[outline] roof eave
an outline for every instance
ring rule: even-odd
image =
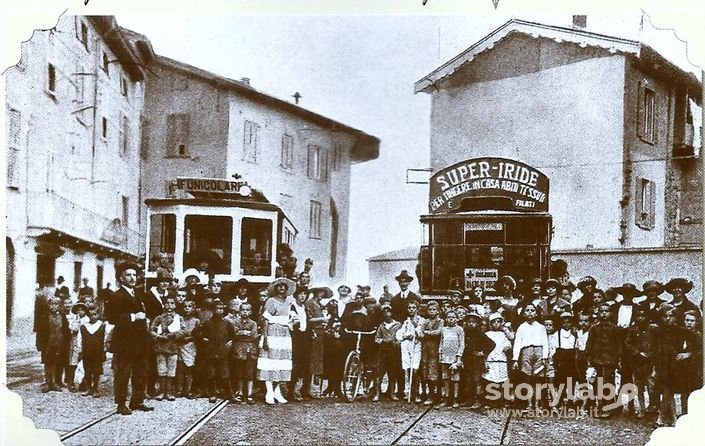
[[[142,81],[145,77],[145,73],[140,59],[132,50],[120,27],[113,16],[88,16],[88,18],[103,38],[108,46],[115,54],[118,60],[132,81]]]
[[[355,143],[352,150],[351,157],[353,163],[358,163],[376,159],[379,154],[380,139],[374,136],[299,106],[259,91],[244,83],[223,77],[179,61],[160,55],[155,55],[155,62],[161,66],[176,70],[191,76],[199,78],[211,83],[217,88],[227,89],[253,100],[267,104],[308,120],[327,130],[347,133],[355,138]]]
[[[424,92],[429,93],[437,89],[436,83],[442,79],[451,75],[464,65],[471,62],[480,54],[491,49],[500,41],[512,33],[516,32],[536,38],[542,37],[552,39],[558,42],[566,41],[578,44],[582,47],[593,46],[604,48],[611,53],[627,53],[639,56],[641,46],[639,42],[590,32],[575,28],[567,28],[515,19],[513,18],[447,62],[419,80],[414,85],[414,93]]]

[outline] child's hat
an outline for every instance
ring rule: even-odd
[[[386,310],[390,310],[391,312],[392,308],[391,305],[388,303],[383,303],[380,308],[382,311]]]
[[[571,318],[573,317],[572,313],[567,311],[564,311],[560,313],[560,318]]]
[[[476,318],[481,321],[482,320],[482,316],[479,314],[475,308],[470,308],[467,313],[466,315],[466,319],[472,317]]]
[[[503,316],[496,312],[494,312],[490,314],[488,318],[489,322],[491,322],[494,320],[498,319],[503,320]]]
[[[72,305],[71,311],[73,314],[77,314],[77,312],[81,309],[83,309],[85,313],[86,310],[87,312],[87,307],[85,303],[81,302],[78,302]]]

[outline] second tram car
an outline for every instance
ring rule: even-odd
[[[484,157],[466,160],[441,169],[431,177],[430,188],[429,214],[421,216],[423,236],[417,273],[421,293],[428,298],[440,298],[458,286],[466,292],[479,285],[489,294],[495,292],[495,282],[504,275],[510,275],[517,280],[535,277],[546,279],[550,273],[550,247],[552,231],[552,218],[548,211],[548,178],[536,169],[517,160]]]

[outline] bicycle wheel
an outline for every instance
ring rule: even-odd
[[[349,353],[345,363],[344,370],[343,393],[348,402],[352,402],[356,398],[360,379],[360,358],[358,353],[354,351]]]

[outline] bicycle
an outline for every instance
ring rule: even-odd
[[[345,362],[344,369],[343,394],[348,402],[353,402],[358,395],[360,388],[360,384],[364,382],[365,364],[362,362],[360,346],[363,335],[375,335],[377,331],[358,331],[345,329],[345,333],[356,335],[357,337],[355,349],[350,352],[347,357]]]

